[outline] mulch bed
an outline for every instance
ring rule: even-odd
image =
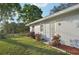
[[[59,45],[58,48],[62,49],[74,55],[79,55],[79,49],[77,48],[64,45]]]

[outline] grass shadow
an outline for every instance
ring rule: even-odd
[[[66,53],[58,52],[44,48],[42,48],[30,45],[21,43],[19,42],[16,41],[18,40],[6,39],[1,39],[0,41],[2,41],[12,44],[19,46],[21,46],[27,50],[28,48],[37,52],[37,53],[40,52],[39,56],[40,55],[42,54],[45,55],[62,55]],[[32,54],[31,52],[30,54]]]

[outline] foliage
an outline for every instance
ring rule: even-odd
[[[15,38],[18,38],[19,36],[19,38],[27,35],[25,34],[27,33],[19,33],[15,34],[9,34],[5,35],[8,37],[6,38],[13,38],[11,37]]]
[[[24,23],[28,23],[39,19],[42,18],[42,13],[41,8],[40,10],[37,6],[29,4],[25,4],[23,8],[19,17],[21,18],[17,20],[20,20],[24,22]]]
[[[4,30],[1,30],[0,33],[0,39],[3,39],[7,38],[6,35],[7,34],[2,31]]]
[[[35,39],[38,41],[42,40],[41,39],[41,35],[39,34],[35,34]]]
[[[60,35],[59,34],[52,37],[54,38],[50,41],[52,42],[49,42],[50,45],[58,47],[60,44]]]
[[[13,18],[16,14],[16,11],[17,13],[20,12],[21,7],[19,3],[0,3],[0,21],[1,21],[14,20]]]
[[[1,3],[0,6],[0,23],[4,24],[2,25],[2,29],[5,33],[9,34],[7,33],[19,33],[29,31],[29,29],[28,31],[29,27],[26,27],[25,24],[39,19],[43,17],[42,16],[41,17],[42,13],[41,9],[34,5],[29,4],[25,4],[22,9],[21,6],[19,3]],[[14,22],[18,21],[17,23]],[[17,21],[15,21],[15,20],[16,20]],[[20,22],[21,21],[23,22]]]
[[[30,32],[30,36],[33,38],[35,38],[35,32]]]
[[[7,22],[10,22],[14,20],[14,17],[18,16],[16,15],[20,13],[20,11],[21,7],[19,3],[0,3],[0,23],[3,23],[0,25],[2,26],[1,31],[3,32],[0,33],[0,37],[4,37],[4,35],[5,34],[12,32],[13,32],[15,31],[11,29],[15,29],[16,24],[14,23],[10,24]],[[4,27],[2,24],[5,24]],[[3,33],[4,33],[4,34],[3,34]]]
[[[61,55],[66,54],[67,56],[67,53],[65,53],[50,47],[46,45],[41,42],[38,42],[38,43],[34,40],[28,37],[24,36],[19,36],[16,38],[17,37],[13,37],[5,39],[0,39],[0,48],[1,46],[0,50],[0,54],[3,55],[60,55],[63,54]]]
[[[26,24],[22,23],[17,23],[13,22],[9,23],[7,22],[3,25],[3,29],[2,30],[8,34],[13,33],[22,33],[30,31],[29,30],[29,28],[24,25]]]

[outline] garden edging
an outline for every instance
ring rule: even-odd
[[[58,50],[62,52],[67,53],[71,55],[72,55],[72,54],[66,51],[56,47],[52,46],[49,47],[51,47]],[[48,43],[44,42],[43,43],[48,45]]]

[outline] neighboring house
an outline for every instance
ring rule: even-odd
[[[55,14],[49,16],[35,21],[28,24],[26,25],[29,26],[30,26],[30,32],[33,31],[36,33],[34,34],[39,34],[37,33],[42,34],[42,38],[48,41],[50,41],[51,40],[53,35],[56,33],[60,35],[61,35],[60,41],[61,39],[61,44],[67,45],[73,47],[79,48],[79,4],[78,4],[76,5],[75,5],[66,9],[63,10],[55,13]]]

